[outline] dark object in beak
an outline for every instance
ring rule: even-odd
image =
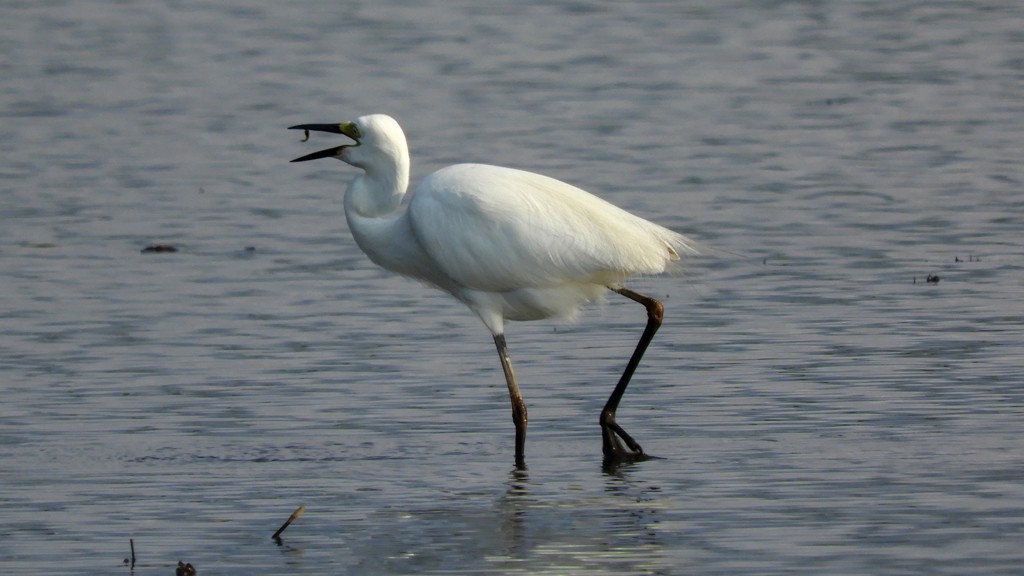
[[[349,137],[356,141],[356,145],[358,145],[358,139],[353,136],[351,129],[345,129],[350,125],[346,123],[339,124],[306,124],[289,127],[289,129],[305,130],[305,142],[309,137],[309,131],[319,131],[337,134],[341,134]],[[301,162],[323,158],[334,157],[340,156],[344,149],[350,145],[343,145],[315,152],[290,161],[293,162]]]

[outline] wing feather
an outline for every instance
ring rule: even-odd
[[[408,213],[416,237],[446,275],[468,289],[495,292],[556,286],[567,283],[614,284],[630,275],[663,273],[680,252],[696,253],[695,245],[683,236],[642,219],[580,189],[554,179],[529,172],[478,164],[460,164],[439,170],[425,179],[413,194]]]

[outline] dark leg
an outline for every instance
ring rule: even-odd
[[[600,415],[600,422],[603,438],[603,452],[606,459],[618,461],[644,459],[645,455],[641,446],[615,422],[615,413],[623,395],[643,355],[661,324],[663,317],[663,305],[657,300],[625,288],[612,288],[612,290],[645,306],[648,317],[647,325],[618,383],[609,398]],[[624,448],[620,440],[629,448]]]
[[[516,432],[515,463],[517,468],[525,469],[525,458],[524,454],[527,423],[527,410],[514,375],[505,339],[502,333],[494,336],[494,340],[502,366],[509,392],[512,408],[513,421],[515,426]]]

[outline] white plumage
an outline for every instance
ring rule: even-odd
[[[504,320],[530,320],[576,314],[581,304],[611,289],[646,305],[649,315],[648,329],[602,415],[606,458],[635,460],[643,456],[642,450],[614,421],[615,406],[660,321],[661,303],[621,287],[621,282],[634,275],[669,272],[683,255],[699,253],[694,242],[682,235],[638,217],[576,187],[542,175],[509,168],[478,164],[459,164],[440,169],[424,179],[407,200],[409,157],[405,136],[395,119],[376,113],[347,123],[299,125],[291,128],[339,133],[354,139],[355,143],[320,151],[293,161],[333,157],[365,170],[350,183],[345,196],[345,215],[357,244],[377,264],[392,271],[428,282],[462,301],[479,316],[495,338],[512,399],[517,433],[516,463],[523,466],[526,412],[513,377],[504,338]],[[631,451],[623,449],[616,436],[625,440]]]

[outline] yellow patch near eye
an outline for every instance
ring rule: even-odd
[[[356,124],[349,122],[339,124],[339,129],[341,133],[354,139],[358,140],[361,136],[360,132]]]

